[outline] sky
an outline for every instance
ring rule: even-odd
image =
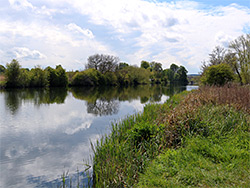
[[[172,63],[186,67],[189,73],[200,73],[201,62],[208,59],[208,55],[218,45],[226,48],[231,41],[242,35],[250,32],[250,0],[178,0],[174,1],[168,0],[0,0],[0,64],[5,65],[13,59],[17,59],[23,68],[32,68],[38,65],[45,69],[48,66],[54,67],[60,63],[66,70],[84,70],[88,57],[95,54],[106,54],[118,56],[121,62],[139,66],[142,60],[161,62],[164,69],[169,68]]]

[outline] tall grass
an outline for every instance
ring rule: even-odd
[[[250,125],[249,113],[250,89],[246,87],[242,87],[235,85],[229,85],[222,87],[203,87],[196,91],[189,93],[185,92],[174,96],[163,105],[155,104],[147,105],[144,109],[143,113],[131,116],[122,121],[112,125],[111,134],[105,136],[93,146],[94,152],[93,164],[94,176],[94,185],[97,187],[120,187],[133,186],[137,184],[140,176],[145,170],[149,163],[168,148],[176,149],[184,146],[186,139],[193,136],[212,137],[216,134],[218,137],[228,135],[228,133],[240,131],[249,132],[249,123]],[[217,111],[213,109],[218,107]],[[210,122],[214,118],[213,123]]]

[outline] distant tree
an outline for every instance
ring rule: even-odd
[[[0,65],[0,74],[5,72],[6,68],[2,65]]]
[[[168,79],[171,83],[174,82],[174,74],[175,74],[173,70],[171,69],[165,69],[165,74],[166,74]]]
[[[45,71],[47,75],[47,79],[48,81],[49,87],[54,87],[58,86],[59,79],[56,73],[56,70],[52,68],[50,66],[46,68]]]
[[[250,82],[250,34],[246,34],[245,36],[243,35],[239,37],[230,43],[229,47],[230,49],[231,57],[233,58],[232,63],[234,69],[242,85],[243,84],[249,84]]]
[[[184,68],[186,67],[180,66],[178,70],[177,71],[178,78],[177,81],[184,85],[187,85],[188,84],[187,73],[188,71]]]
[[[152,67],[154,71],[159,72],[157,73],[162,72],[163,68],[162,70],[162,64],[157,62],[152,63],[155,65]]]
[[[58,82],[57,86],[64,87],[66,87],[68,84],[68,77],[67,77],[65,69],[63,69],[61,65],[57,65],[56,68],[56,75],[58,79]]]
[[[117,68],[118,62],[119,62],[119,58],[115,56],[109,55],[100,54],[96,54],[94,55],[93,55],[88,58],[88,62],[86,66],[87,69],[92,68],[93,68],[99,71],[103,74],[110,71],[114,73]]]
[[[150,63],[146,61],[142,60],[144,61],[141,61],[141,68],[148,69],[146,68],[150,67]]]
[[[207,68],[201,78],[201,82],[205,85],[216,85],[221,86],[227,83],[228,82],[232,81],[234,78],[234,74],[230,66],[227,64],[221,63],[223,64],[213,65]]]
[[[175,74],[179,68],[179,66],[175,64],[171,64],[170,68]]]
[[[21,66],[17,60],[13,59],[12,62],[6,65],[6,69],[5,73],[7,82],[6,85],[8,87],[21,87],[20,82],[19,84],[19,80],[21,73]]]
[[[130,65],[124,62],[120,62],[122,63],[119,63],[118,68],[118,70],[120,70],[124,68],[129,66]]]
[[[36,68],[31,69],[30,74],[30,87],[44,87],[48,86],[48,81],[44,70],[39,67],[34,67]]]
[[[78,72],[73,76],[72,83],[73,86],[90,86],[105,85],[105,79],[101,73],[99,71],[92,68],[93,69],[88,69],[84,71],[80,72]]]

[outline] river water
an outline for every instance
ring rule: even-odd
[[[72,183],[73,187],[78,184],[79,175],[78,170],[81,172],[85,169],[84,163],[90,163],[90,157],[92,153],[90,141],[93,143],[103,135],[109,133],[111,123],[119,120],[129,115],[142,111],[145,104],[154,102],[161,103],[165,102],[171,95],[186,90],[197,89],[197,86],[182,86],[172,87],[150,86],[137,86],[139,87],[117,88],[70,88],[69,90],[60,88],[49,89],[25,89],[0,91],[0,188],[11,187],[58,187],[62,186],[62,174],[68,174],[69,179]],[[84,177],[82,177],[80,185],[84,182]]]

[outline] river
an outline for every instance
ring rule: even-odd
[[[68,181],[72,181],[73,188],[78,182],[78,168],[81,173],[86,168],[83,163],[90,163],[90,157],[92,153],[90,142],[94,143],[102,135],[109,133],[111,123],[119,120],[129,115],[142,111],[145,104],[154,102],[161,103],[165,102],[171,95],[186,90],[197,89],[197,86],[181,86],[173,87],[151,86],[146,85],[144,86],[121,88],[76,88],[64,89],[60,88],[46,89],[30,89],[0,90],[0,187],[60,187],[62,184],[62,174],[68,174]],[[80,179],[80,186],[84,180]]]

